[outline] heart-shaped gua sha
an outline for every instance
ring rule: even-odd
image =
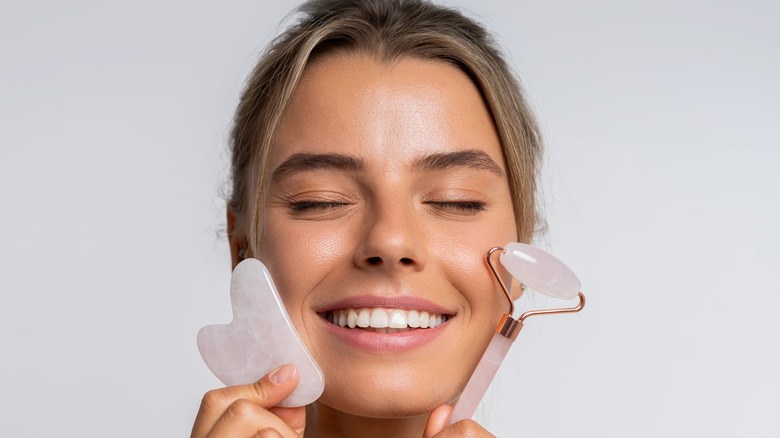
[[[227,386],[253,383],[283,364],[292,363],[299,369],[299,386],[278,406],[295,407],[307,405],[318,399],[324,388],[324,380],[322,372],[307,349],[292,323],[277,292],[267,268],[258,259],[246,259],[237,265],[232,275],[230,293],[234,320],[228,325],[212,325],[204,327],[199,331],[197,338],[200,353],[209,369]]]

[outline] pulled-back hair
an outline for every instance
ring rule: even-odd
[[[535,118],[524,97],[521,86],[504,60],[493,39],[482,26],[453,9],[439,6],[424,0],[310,0],[299,7],[300,18],[270,44],[249,77],[236,111],[231,138],[231,170],[232,186],[227,205],[236,220],[230,235],[252,254],[257,254],[264,190],[268,177],[269,155],[282,115],[307,64],[317,58],[338,53],[366,54],[382,62],[390,62],[405,57],[442,61],[456,66],[471,78],[482,94],[498,131],[507,168],[507,175],[512,196],[519,240],[529,242],[538,220],[535,197],[541,154],[541,140]]]

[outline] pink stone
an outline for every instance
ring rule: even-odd
[[[513,341],[495,332],[492,339],[475,370],[463,391],[447,423],[448,426],[464,419],[470,419],[473,415],[489,386],[513,342]]]
[[[556,298],[569,299],[576,297],[581,289],[580,281],[573,271],[560,260],[545,251],[526,244],[512,242],[505,246],[506,252],[501,254],[500,259],[502,264],[512,276],[527,287],[539,292]]]
[[[209,369],[227,386],[253,383],[283,364],[292,363],[296,365],[300,375],[298,387],[278,406],[291,407],[304,406],[318,399],[324,388],[323,374],[295,329],[277,292],[267,268],[258,259],[246,259],[237,265],[232,275],[230,291],[234,320],[228,325],[212,325],[201,328],[197,337],[200,353]]]

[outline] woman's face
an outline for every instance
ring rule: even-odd
[[[422,414],[454,398],[470,376],[507,305],[483,261],[487,250],[516,239],[515,221],[500,143],[493,121],[477,88],[461,70],[442,62],[405,58],[393,63],[381,63],[363,54],[325,57],[308,66],[285,112],[269,158],[271,171],[262,216],[258,258],[269,267],[292,320],[325,374],[326,388],[320,401],[337,410],[364,416],[405,416]],[[405,329],[360,328],[367,323],[371,326],[400,325]],[[418,328],[427,318],[434,328]]]

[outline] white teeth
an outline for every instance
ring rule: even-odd
[[[417,310],[411,310],[406,314],[408,325],[409,327],[416,328],[420,327],[420,316]]]
[[[389,327],[389,318],[386,310],[381,308],[375,308],[371,314],[370,321],[370,327],[375,328],[385,328]]]
[[[390,316],[389,327],[392,328],[407,328],[407,317],[406,312],[396,309],[391,312]]]
[[[366,309],[361,309],[357,317],[356,324],[358,327],[365,328],[369,327],[370,321],[370,315],[368,310]]]
[[[429,313],[424,311],[420,313],[420,328],[428,328],[429,326]]]
[[[385,333],[396,333],[400,331],[405,331],[417,328],[434,328],[447,321],[447,317],[439,314],[430,314],[426,311],[395,309],[378,308],[343,309],[327,312],[325,318],[331,323],[341,327],[358,328],[368,328],[375,331]]]

